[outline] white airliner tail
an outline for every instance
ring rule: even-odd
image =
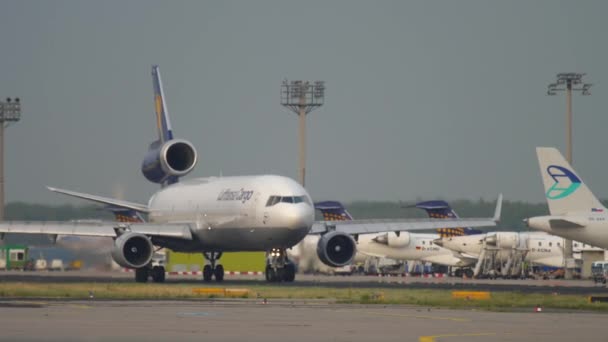
[[[567,161],[557,149],[548,147],[536,147],[537,154],[546,197],[551,215],[564,215],[568,213],[585,212],[606,212],[607,210],[593,194]]]

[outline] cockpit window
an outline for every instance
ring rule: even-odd
[[[267,202],[266,206],[269,207],[274,205],[279,202],[280,202],[281,198],[280,196],[270,196]]]
[[[266,207],[274,206],[276,204],[280,202],[285,203],[301,203],[303,202],[308,204],[311,205],[311,202],[308,196],[270,196],[266,204]]]

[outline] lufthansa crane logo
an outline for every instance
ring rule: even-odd
[[[547,173],[551,176],[555,183],[550,187],[546,193],[546,197],[549,199],[561,199],[566,197],[570,195],[576,191],[580,186],[582,182],[573,172],[563,167],[555,165],[551,165],[547,167]]]

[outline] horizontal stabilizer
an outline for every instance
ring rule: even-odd
[[[150,211],[146,205],[110,198],[94,195],[55,188],[51,187],[47,187],[50,191],[63,194],[70,196],[79,198],[95,202],[122,208],[134,210],[140,212],[147,213]]]

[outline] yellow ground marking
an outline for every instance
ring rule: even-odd
[[[458,322],[470,322],[471,320],[469,319],[457,317],[436,316],[422,315],[414,315],[400,314],[396,314],[380,312],[366,311],[365,313],[373,315],[392,317],[411,318],[425,319],[436,320],[446,320]]]
[[[247,295],[250,293],[250,289],[228,288],[192,288],[193,293],[199,294],[214,295],[220,295],[228,297],[237,297]]]
[[[486,336],[493,336],[497,334],[495,333],[466,333],[462,334],[445,334],[429,336],[423,336],[419,337],[419,342],[435,342],[436,337],[437,338],[454,337],[465,337]]]
[[[70,304],[72,305],[68,305],[68,307],[72,308],[85,309],[89,309],[92,307],[88,305],[74,304]]]
[[[469,300],[473,299],[484,300],[489,300],[490,298],[490,292],[484,291],[452,291],[452,298],[461,298]]]

